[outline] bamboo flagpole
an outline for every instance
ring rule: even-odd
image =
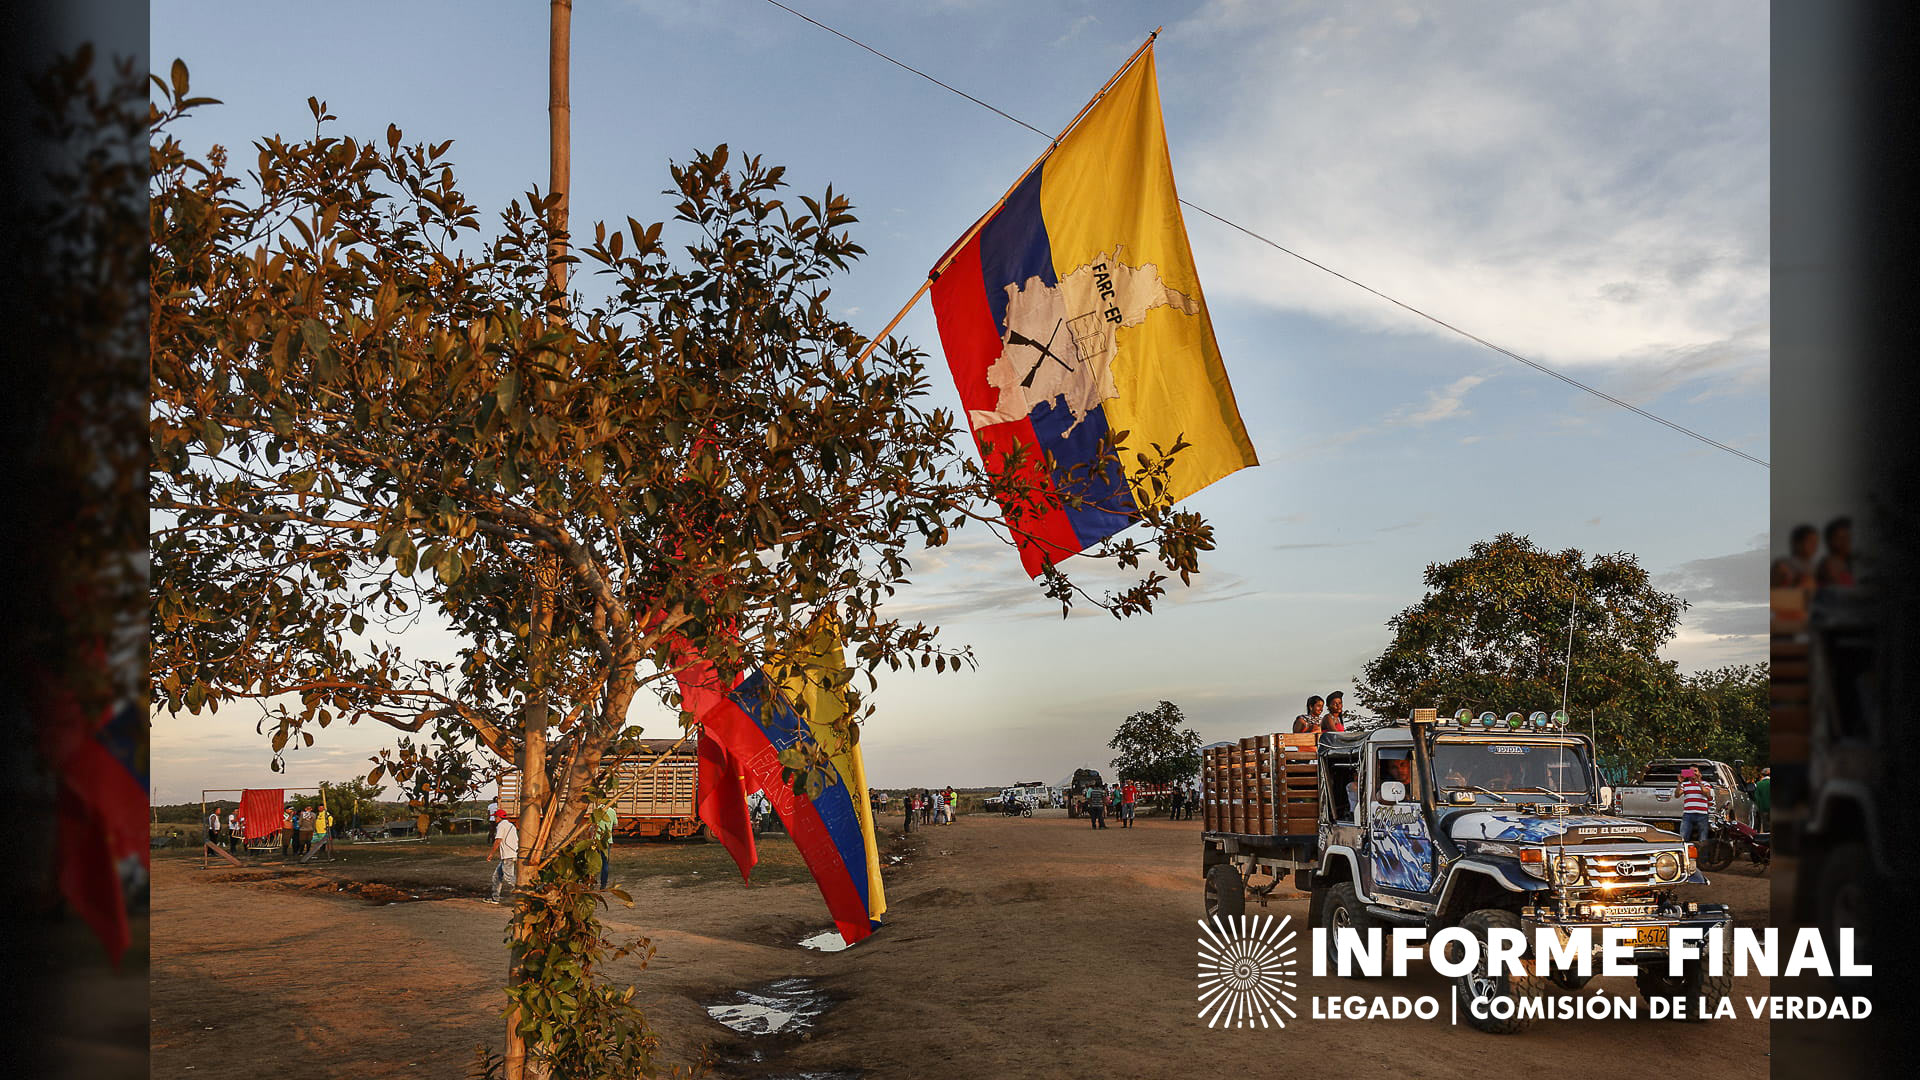
[[[989,209],[979,217],[941,257],[916,291],[904,305],[869,343],[856,359],[855,366],[860,366],[912,310],[965,246],[1006,203],[1011,196],[1034,171],[1042,166],[1047,159],[1137,61],[1151,49],[1162,27],[1157,27],[1139,47],[1051,141],[1047,149],[1040,154]]]

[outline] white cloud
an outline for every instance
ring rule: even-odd
[[[1486,381],[1486,376],[1468,375],[1455,380],[1439,390],[1428,391],[1426,405],[1403,416],[1403,422],[1415,425],[1422,425],[1445,419],[1465,416],[1464,403],[1466,396],[1471,389]]]
[[[1187,197],[1405,302],[1544,363],[1669,372],[1655,384],[1733,375],[1749,384],[1764,377],[1769,286],[1767,20],[1750,7],[1713,4],[1436,5],[1424,10],[1366,5],[1302,6],[1277,19],[1271,7],[1219,1],[1176,28],[1163,49],[1163,86],[1171,117],[1188,116],[1187,130],[1174,129],[1176,166]],[[1194,222],[1211,293],[1315,313],[1366,328],[1445,334],[1438,327],[1262,245]],[[1202,55],[1242,58],[1198,76],[1173,72]]]

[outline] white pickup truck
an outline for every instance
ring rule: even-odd
[[[1726,763],[1707,759],[1667,758],[1650,761],[1637,783],[1619,788],[1615,794],[1616,812],[1622,816],[1655,824],[1678,823],[1682,813],[1681,801],[1675,790],[1682,769],[1690,767],[1698,769],[1702,780],[1712,789],[1715,809],[1743,823],[1752,824],[1754,819],[1751,799],[1743,788],[1736,768]]]

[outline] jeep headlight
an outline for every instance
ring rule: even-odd
[[[1683,866],[1681,856],[1675,851],[1663,851],[1656,855],[1653,864],[1656,880],[1663,882],[1675,882],[1683,876]]]
[[[1553,864],[1555,876],[1560,884],[1567,885],[1579,884],[1582,880],[1583,870],[1580,856],[1571,854],[1562,854],[1554,859]]]

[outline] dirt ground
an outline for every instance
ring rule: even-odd
[[[1530,1071],[1565,1077],[1648,1075],[1684,1060],[1690,1080],[1763,1076],[1770,1065],[1767,1021],[1745,1018],[1693,1025],[1652,1019],[1544,1021],[1522,1036],[1499,1037],[1449,1025],[1445,982],[1422,967],[1405,980],[1302,979],[1300,995],[1436,995],[1442,1004],[1437,1022],[1297,1018],[1283,1030],[1211,1030],[1196,1018],[1196,944],[1201,901],[1199,824],[1142,818],[1134,829],[1097,832],[1057,812],[1025,820],[975,815],[892,842],[904,859],[887,873],[887,926],[857,947],[829,955],[798,948],[798,940],[829,925],[823,904],[783,837],[762,837],[766,883],[743,888],[718,844],[621,845],[614,875],[636,899],[608,916],[616,930],[650,937],[658,952],[645,971],[625,960],[614,971],[633,980],[674,1061],[715,1055],[714,1076],[886,1078],[936,1074],[947,1080],[1051,1074],[1121,1078],[1191,1074],[1205,1062],[1311,1061],[1349,1080],[1504,1075],[1521,1053]],[[155,859],[152,897],[152,1075],[171,1077],[460,1077],[480,1044],[498,1044],[506,910],[480,902],[488,870],[480,840],[458,838],[425,844],[343,848],[347,860],[312,869],[277,866],[209,871],[180,854]],[[730,993],[794,975],[814,979],[838,1002],[804,1041],[745,1041],[708,1017],[705,1007]],[[1733,903],[1743,925],[1767,924],[1769,879],[1738,867],[1720,874],[1699,898]],[[1274,900],[1264,912],[1305,923],[1305,897]],[[1597,978],[1587,991],[1634,997],[1631,978]],[[1735,996],[1766,994],[1765,979],[1736,979]]]

